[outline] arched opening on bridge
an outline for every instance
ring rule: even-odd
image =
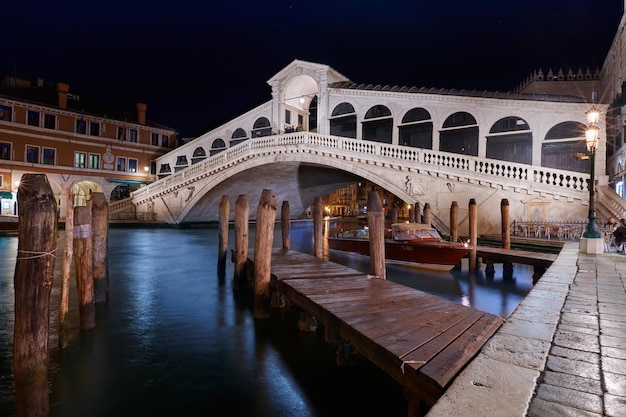
[[[549,130],[542,145],[541,165],[545,167],[573,171],[585,173],[589,171],[585,138],[585,134],[586,126],[580,122],[568,121],[556,125]]]
[[[211,156],[221,152],[225,150],[226,149],[226,145],[223,139],[219,138],[213,141],[211,147],[210,154]]]
[[[247,134],[245,130],[241,128],[237,128],[233,133],[231,137],[230,143],[230,147],[234,146],[248,139],[248,138]]]
[[[478,156],[478,137],[479,133],[476,119],[470,114],[466,112],[458,112],[449,116],[445,121],[440,132],[440,143],[439,150],[441,151],[474,156]]]
[[[206,159],[206,152],[203,147],[199,147],[194,150],[192,158],[192,165],[205,159]]]
[[[413,108],[406,113],[398,127],[399,135],[399,145],[428,149],[432,149],[433,139],[432,141],[433,127],[432,117],[429,112],[423,108]]]
[[[351,103],[343,102],[336,106],[333,110],[329,120],[330,126],[330,134],[332,135],[356,139],[356,134],[357,118],[355,110]]]
[[[259,137],[268,136],[272,134],[270,122],[266,117],[260,117],[254,122],[251,136],[254,138]]]
[[[293,78],[288,82],[283,90],[281,102],[282,106],[282,117],[280,129],[286,133],[297,131],[318,131],[317,120],[317,105],[319,89],[317,83],[311,76],[305,75],[300,75]]]
[[[506,117],[497,121],[491,128],[486,141],[486,157],[488,158],[527,164],[532,164],[532,133],[527,122],[521,118],[517,117]]]
[[[362,127],[362,139],[372,141],[391,144],[392,142],[393,120],[391,112],[385,105],[375,105],[368,110],[365,115]]]
[[[181,155],[177,156],[176,164],[174,168],[176,173],[177,172],[184,169],[188,167],[189,165],[186,155]]]

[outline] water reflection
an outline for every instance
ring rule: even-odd
[[[247,299],[234,296],[232,286],[233,264],[227,261],[226,280],[217,277],[217,229],[111,229],[109,235],[109,265],[110,289],[108,304],[98,306],[96,330],[78,333],[78,315],[75,287],[70,290],[70,318],[73,334],[69,348],[61,352],[55,350],[56,342],[51,342],[50,379],[50,416],[55,417],[94,416],[203,416],[221,409],[226,416],[320,416],[351,415],[398,417],[407,415],[401,388],[382,371],[367,362],[356,368],[338,368],[335,363],[335,347],[325,342],[323,331],[310,334],[298,332],[296,318],[285,311],[266,321],[255,321]],[[466,270],[441,273],[391,265],[386,266],[388,279],[499,315],[506,318],[532,286],[532,272],[516,265],[513,278],[505,282],[497,265],[495,277],[489,280],[483,273],[469,274]],[[0,416],[15,416],[11,368],[13,320],[13,278],[18,237],[0,236],[0,341]],[[294,222],[291,227],[291,248],[313,254],[312,222]],[[325,257],[368,273],[368,258],[325,249]],[[62,262],[57,261],[57,276],[52,292],[51,319],[57,315]],[[283,245],[278,228],[274,240],[275,248]],[[228,248],[234,248],[234,233],[231,229]],[[348,223],[334,222],[334,228],[348,227]],[[250,238],[253,246],[254,231],[251,227]]]
[[[448,272],[431,271],[388,262],[386,266],[387,279],[415,289],[431,293],[455,302],[469,306],[506,318],[512,313],[522,299],[532,288],[533,267],[528,265],[513,264],[513,273],[509,276],[505,273],[501,264],[494,264],[495,272],[493,276],[488,276],[484,271],[484,267],[473,273],[469,273],[468,259],[463,259],[460,269],[454,269]],[[329,250],[325,245],[324,254],[326,259],[349,266],[368,274],[370,270],[369,257],[335,250]],[[333,235],[342,230],[350,230],[363,227],[363,223],[352,220],[343,221],[339,218],[326,222],[326,236]]]

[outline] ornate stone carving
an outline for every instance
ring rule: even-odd
[[[407,193],[411,195],[424,195],[424,192],[422,188],[419,184],[419,182],[417,178],[416,177],[406,176],[406,180],[405,185]]]

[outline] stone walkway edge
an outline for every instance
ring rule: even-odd
[[[552,265],[476,357],[453,382],[446,392],[430,410],[425,417],[598,417],[626,417],[626,255],[614,253],[596,255],[580,254],[578,242],[567,242]]]

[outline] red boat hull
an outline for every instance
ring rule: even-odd
[[[464,245],[442,241],[401,241],[389,239],[385,241],[385,259],[393,261],[407,262],[423,268],[439,270],[450,270],[462,260],[468,253],[470,248]],[[338,238],[328,238],[329,248],[332,249],[356,253],[369,256],[369,241],[366,239]]]

